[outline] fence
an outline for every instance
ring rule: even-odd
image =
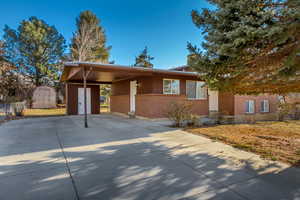
[[[0,114],[7,115],[19,115],[26,107],[26,103],[24,100],[23,102],[19,102],[9,103],[0,104]]]

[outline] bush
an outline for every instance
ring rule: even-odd
[[[293,109],[293,105],[289,103],[281,102],[280,102],[278,106],[278,120],[280,121],[284,121],[286,117],[290,114]]]
[[[223,112],[219,112],[217,117],[218,117],[217,119],[218,123],[223,124],[231,123],[230,122],[230,120],[228,120],[228,116],[230,115],[230,112],[226,110],[221,111]]]
[[[250,115],[246,115],[244,118],[245,123],[250,124],[255,124],[257,120],[256,121],[256,117],[255,114],[248,114]]]
[[[199,121],[199,117],[197,115],[191,114],[190,115],[188,118],[188,122],[187,125],[190,126],[194,126],[192,127],[196,126],[199,126],[200,122]]]
[[[227,115],[223,116],[221,114],[221,118],[220,116],[218,122],[221,124],[234,124],[235,123],[235,119],[234,116]]]
[[[167,113],[167,117],[174,123],[174,126],[179,127],[180,127],[183,125],[184,121],[192,119],[191,118],[191,104],[186,103],[182,102],[183,103],[176,102],[172,102],[168,107]]]
[[[299,104],[298,102],[294,104],[294,119],[296,120],[300,120],[300,102]]]

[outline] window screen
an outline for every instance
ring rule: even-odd
[[[186,92],[187,98],[191,99],[195,99],[196,97],[196,82],[194,81],[187,81],[186,84]]]
[[[205,85],[205,83],[200,81],[186,81],[186,94],[187,98],[192,99],[206,99],[207,97],[207,88],[203,85]]]
[[[246,102],[246,113],[254,113],[254,107],[255,109],[254,105],[254,101],[253,100],[249,100],[247,101]]]
[[[164,94],[171,94],[171,80],[165,80],[167,79],[163,80],[163,88]]]
[[[179,94],[180,92],[180,85],[179,80],[169,79],[164,79],[163,82],[163,93],[166,94]]]
[[[269,101],[268,100],[265,100],[261,101],[261,112],[269,112]]]

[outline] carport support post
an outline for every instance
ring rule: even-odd
[[[88,128],[87,115],[87,99],[86,84],[86,77],[87,79],[86,74],[86,70],[84,67],[83,73],[84,89],[84,124],[85,128]]]
[[[84,92],[84,124],[85,128],[88,128],[87,115],[87,99],[86,84],[87,78],[90,72],[91,72],[91,67],[87,73],[85,66],[83,69],[83,76]]]

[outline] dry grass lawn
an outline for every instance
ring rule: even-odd
[[[25,117],[44,116],[52,116],[65,115],[66,113],[66,109],[64,108],[55,108],[53,109],[25,109],[24,114]]]
[[[258,154],[265,158],[273,160],[277,160],[281,161],[300,167],[300,121],[289,121],[285,122],[259,122],[255,124],[247,124],[225,125],[221,125],[208,127],[194,128],[190,128],[186,130],[192,133],[206,136],[212,139],[221,141],[225,143],[241,149],[253,152]]]
[[[65,115],[66,113],[66,108],[55,108],[51,109],[25,109],[24,113],[24,117],[28,117],[43,116],[54,116]],[[105,112],[109,112],[109,109],[106,107],[101,107],[100,111],[101,113]]]
[[[15,116],[11,116],[8,120],[7,118],[0,118],[0,124],[10,120],[14,120],[21,119],[28,117],[39,117],[56,116],[61,116],[66,115],[66,108],[54,108],[50,109],[25,109],[23,113],[24,116],[20,117]],[[110,111],[108,107],[101,107],[100,109],[100,113],[109,113]],[[2,116],[4,117],[6,113],[0,112],[0,117]]]

